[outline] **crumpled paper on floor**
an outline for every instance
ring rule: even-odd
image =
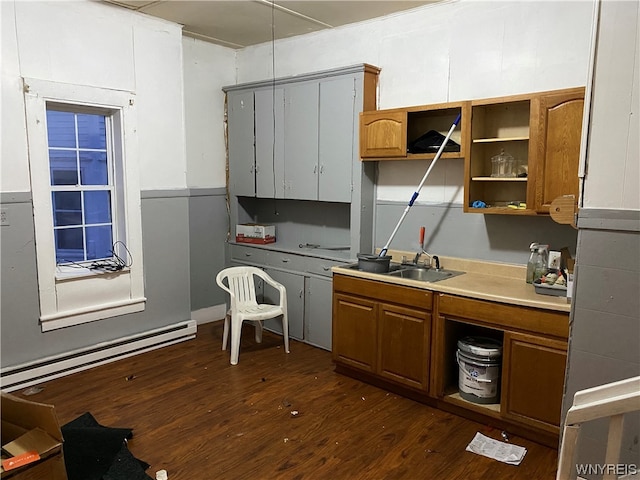
[[[492,439],[478,432],[465,450],[512,465],[519,465],[527,452],[526,448]]]

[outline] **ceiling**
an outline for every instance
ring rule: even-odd
[[[278,0],[237,0],[233,1],[201,0],[103,0],[104,2],[175,22],[183,25],[183,34],[234,49],[322,30],[371,19],[437,2],[442,0],[414,1],[387,0],[368,1],[362,0],[323,1],[305,0],[300,1]]]

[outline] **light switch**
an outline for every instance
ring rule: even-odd
[[[3,209],[1,210],[0,211],[0,225],[3,226],[7,226],[9,225],[8,212],[7,210]]]

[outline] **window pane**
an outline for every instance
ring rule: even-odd
[[[52,192],[52,197],[54,217],[54,226],[78,225],[82,225],[81,196],[81,192]]]
[[[111,195],[109,191],[85,191],[84,196],[85,220],[85,224],[104,223],[111,223]]]
[[[81,179],[83,185],[107,185],[108,183],[107,157],[106,152],[80,152],[80,161]]]
[[[87,259],[90,260],[107,258],[111,258],[113,256],[112,249],[113,242],[112,241],[111,226],[98,226],[94,227],[86,227],[87,243]]]
[[[75,128],[75,115],[71,112],[62,112],[51,110],[47,110],[47,121],[48,143],[49,147],[61,147],[74,148],[76,147]]]
[[[79,148],[100,149],[106,149],[106,140],[105,117],[101,115],[89,114],[77,114],[78,130],[78,138]]]
[[[67,151],[51,150],[50,148],[49,153],[50,167],[51,181],[51,185],[78,185],[77,164],[75,151]]]
[[[84,256],[83,233],[82,228],[73,228],[69,229],[61,229],[55,230],[56,258],[57,263],[63,263],[84,261]]]

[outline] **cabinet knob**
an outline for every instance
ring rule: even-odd
[[[249,257],[253,255],[252,254],[248,252],[245,252],[245,256]]]
[[[282,261],[284,263],[288,263],[289,261],[289,259],[287,258],[283,258]]]

